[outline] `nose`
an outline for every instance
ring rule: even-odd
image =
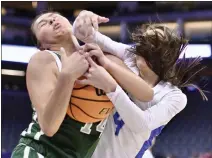
[[[52,20],[51,18],[49,22],[51,26],[55,21],[55,18],[52,18]]]
[[[52,26],[53,26],[53,29],[58,29],[56,28],[60,27],[60,23],[58,22],[54,22]]]

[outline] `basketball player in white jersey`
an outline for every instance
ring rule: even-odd
[[[114,113],[109,116],[106,126],[99,143],[93,155],[93,158],[142,158],[145,152],[151,145],[153,139],[160,134],[165,125],[177,114],[184,109],[187,103],[187,98],[180,88],[193,84],[192,82],[198,72],[202,70],[196,67],[199,63],[199,58],[195,59],[189,64],[184,60],[177,61],[177,60],[187,44],[187,41],[178,37],[167,28],[166,27],[150,25],[146,27],[137,29],[132,35],[135,46],[131,47],[127,45],[113,41],[93,28],[98,22],[98,15],[92,13],[87,11],[82,11],[74,22],[74,35],[79,39],[86,43],[95,43],[99,45],[103,51],[109,52],[121,58],[130,69],[148,83],[154,89],[154,97],[152,101],[148,102],[140,102],[131,95],[131,100],[128,96],[118,84],[116,84],[116,90],[106,94],[114,104],[115,108]],[[95,73],[89,73],[85,74],[90,78],[78,82],[82,84],[99,85],[98,81],[103,79],[98,71],[106,71],[111,64],[105,57],[96,44],[87,44],[86,50],[90,50],[90,56],[96,56],[103,67],[96,65],[90,58],[89,63]],[[95,24],[92,23],[93,20]]]

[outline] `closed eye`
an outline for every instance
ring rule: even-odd
[[[40,28],[45,25],[47,24],[47,20],[42,20],[38,25],[39,29]]]
[[[47,22],[43,22],[40,26],[41,27],[47,24]]]

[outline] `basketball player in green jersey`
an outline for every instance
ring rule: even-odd
[[[31,101],[33,105],[33,119],[28,128],[21,133],[21,138],[18,145],[15,148],[12,154],[12,158],[83,158],[87,158],[91,157],[100,136],[100,132],[96,130],[97,126],[103,125],[103,122],[92,123],[93,125],[89,132],[85,130],[86,124],[74,120],[67,116],[66,114],[74,84],[75,81],[87,71],[89,66],[86,57],[86,53],[81,53],[77,50],[79,46],[75,37],[71,33],[71,25],[66,18],[57,13],[51,12],[40,15],[36,18],[32,25],[32,30],[39,42],[39,47],[41,51],[35,54],[30,61],[27,70],[27,86]],[[145,101],[152,99],[152,91],[146,83],[131,72],[116,64],[117,67],[113,70],[111,72],[116,80],[127,90],[132,94],[136,94],[137,91],[142,92],[139,99]],[[111,84],[113,86],[107,88],[109,91],[114,90],[113,83],[114,81],[109,74],[107,77],[106,75],[107,80],[102,81],[102,85],[107,85]],[[123,76],[131,79],[122,81]],[[101,21],[108,20],[102,17]],[[119,61],[116,58],[112,59],[117,62]],[[144,85],[139,87],[136,85]],[[65,49],[61,49],[62,46]]]

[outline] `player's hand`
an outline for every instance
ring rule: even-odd
[[[96,57],[100,65],[104,67],[104,68],[108,68],[107,67],[110,63],[110,61],[104,54],[98,45],[93,43],[88,43],[90,44],[85,44],[83,48],[83,52],[88,52],[89,54],[89,56],[94,57]]]
[[[88,69],[89,65],[88,60],[87,62],[86,58],[89,54],[88,53],[74,52],[72,55],[68,56],[64,48],[62,48],[60,49],[61,55],[62,68],[61,72],[62,72],[69,75],[73,80],[75,80],[82,76]]]
[[[112,92],[114,92],[116,88],[117,84],[116,82],[110,74],[102,67],[98,65],[93,61],[91,57],[87,57],[87,59],[89,63],[90,67],[87,73],[86,73],[83,75],[87,78],[82,80],[79,80],[75,81],[79,84],[84,85],[91,85],[99,89],[101,89],[107,93]]]
[[[108,18],[97,15],[90,11],[82,10],[84,11],[81,11],[77,18],[75,20],[73,24],[73,34],[80,40],[86,43],[90,42],[94,42],[94,35],[96,31],[98,31],[99,26],[97,26],[101,23],[106,23],[110,20]]]

